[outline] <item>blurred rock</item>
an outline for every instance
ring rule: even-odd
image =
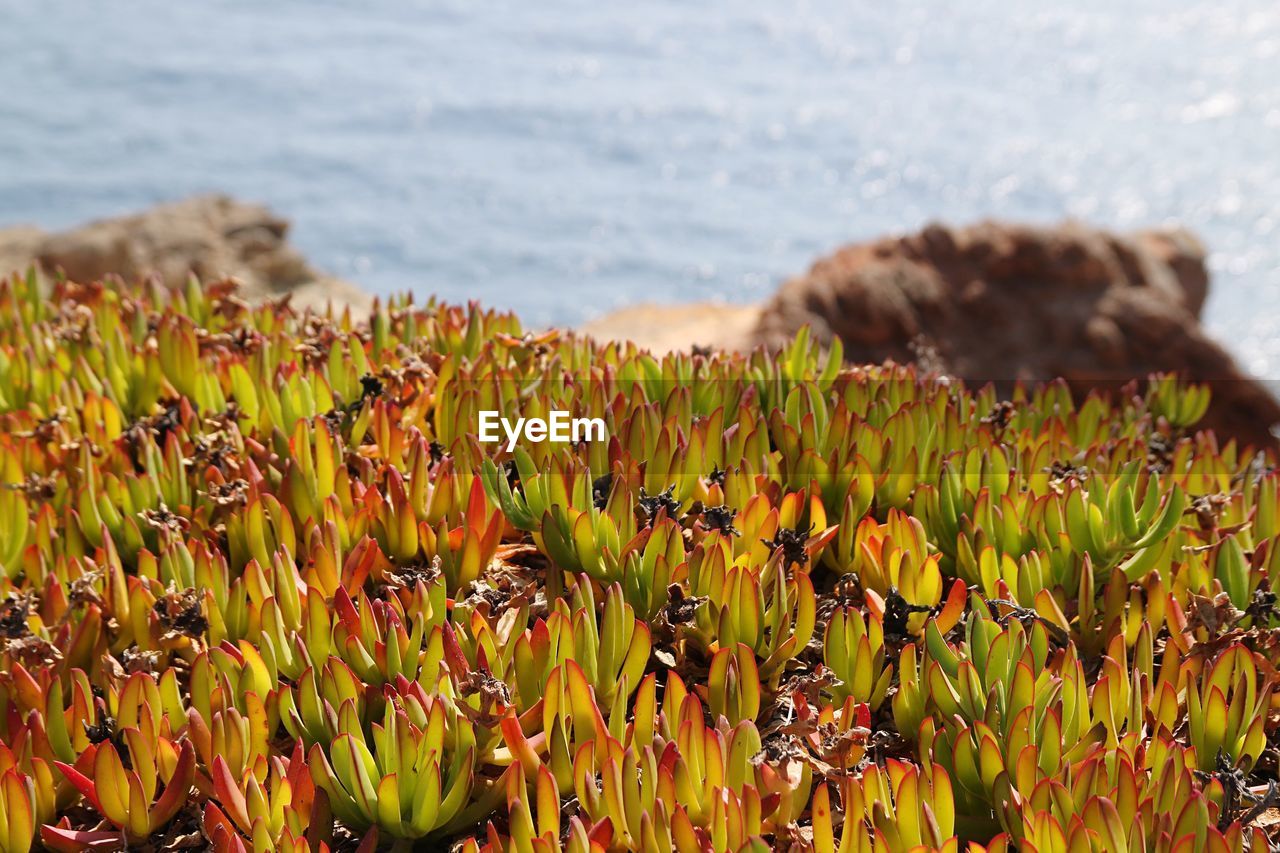
[[[587,324],[582,330],[599,338],[625,338],[659,352],[704,346],[745,351],[758,345],[779,346],[807,323],[818,341],[842,340],[846,360],[853,363],[916,362],[926,353],[929,364],[972,383],[994,382],[1006,394],[1016,382],[1064,377],[1080,397],[1093,388],[1114,390],[1157,371],[1176,371],[1212,386],[1214,403],[1201,425],[1254,444],[1274,443],[1273,427],[1280,423],[1280,405],[1262,382],[1246,374],[1227,351],[1209,337],[1198,321],[1210,287],[1203,245],[1188,231],[1173,228],[1120,235],[1073,222],[1043,227],[986,222],[966,227],[931,225],[916,234],[851,245],[815,263],[808,273],[786,282],[771,299],[757,306],[679,305],[628,308]]]
[[[45,237],[45,233],[36,227],[23,225],[4,228],[0,228],[0,277],[17,270],[25,271],[31,264],[38,253],[40,244]]]
[[[719,350],[738,351],[750,350],[756,340],[761,316],[761,306],[705,302],[670,306],[664,306],[647,303],[626,307],[585,324],[580,331],[599,340],[632,340],[655,352],[677,351],[695,346]]]
[[[193,273],[205,282],[231,276],[243,282],[242,296],[252,301],[291,295],[294,305],[320,308],[327,302],[363,313],[372,305],[372,297],[355,286],[317,273],[288,241],[289,222],[261,206],[241,202],[222,195],[210,195],[159,205],[137,214],[104,219],[58,234],[46,234],[29,227],[0,229],[0,275],[37,263],[47,275],[61,270],[72,280],[90,282],[114,273],[128,279],[156,274],[172,285],[181,284]]]
[[[1209,338],[1198,321],[1209,289],[1204,247],[1184,230],[1145,231],[1123,236],[1075,223],[1041,227],[985,222],[957,229],[933,224],[917,234],[849,246],[815,263],[807,274],[789,281],[764,305],[755,341],[777,345],[807,323],[819,340],[842,339],[846,359],[853,362],[912,361],[921,350],[929,350],[950,374],[975,383],[993,382],[1005,392],[1016,382],[1064,377],[1079,396],[1094,388],[1115,387],[1157,371],[1178,371],[1192,380],[1211,383],[1214,401],[1202,425],[1255,444],[1275,441],[1270,428],[1280,422],[1280,404],[1259,381],[1247,375],[1224,348]]]

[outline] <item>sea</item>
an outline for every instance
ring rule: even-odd
[[[1273,0],[924,0],[801,2],[753,0],[339,2],[323,1],[0,0],[0,223],[60,228],[199,192],[218,191],[267,204],[294,222],[293,239],[317,266],[383,294],[404,291],[515,309],[531,324],[576,323],[635,302],[753,301],[842,243],[916,229],[931,221],[962,223],[987,216],[1044,223],[1072,217],[1119,229],[1182,223],[1210,246],[1213,283],[1206,323],[1256,374],[1280,378],[1280,5]]]

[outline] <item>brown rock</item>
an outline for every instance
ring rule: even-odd
[[[1186,231],[1151,231],[1121,236],[1076,223],[1042,228],[987,222],[960,229],[931,225],[919,234],[851,246],[815,263],[807,275],[788,281],[764,307],[754,339],[775,345],[808,323],[820,341],[840,337],[848,360],[856,362],[909,361],[922,343],[936,351],[950,373],[971,382],[993,382],[1005,391],[1016,382],[1065,377],[1078,394],[1160,371],[1178,371],[1192,380],[1211,383],[1215,400],[1203,425],[1254,444],[1274,442],[1271,428],[1280,422],[1280,404],[1258,381],[1246,375],[1225,350],[1206,335],[1198,320],[1209,288],[1203,246]]]
[[[738,305],[708,302],[674,306],[642,304],[627,307],[585,324],[580,331],[599,340],[632,340],[651,351],[664,352],[688,349],[694,345],[720,350],[735,351],[748,349],[753,345],[761,311],[759,305]]]
[[[313,269],[288,241],[289,222],[262,207],[215,194],[160,205],[137,214],[100,220],[62,233],[46,235],[33,228],[0,229],[0,276],[36,263],[47,275],[61,270],[72,280],[90,282],[114,273],[128,279],[156,274],[171,285],[181,285],[191,273],[205,282],[233,276],[243,282],[242,296],[253,301],[291,294],[294,305],[321,308],[327,302],[362,313],[370,308],[373,299],[354,286],[325,276]]]
[[[40,243],[45,239],[45,233],[36,227],[23,225],[0,229],[0,277],[15,271],[24,271],[31,265],[38,251]]]

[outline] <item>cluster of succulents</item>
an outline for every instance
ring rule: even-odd
[[[297,312],[286,301],[247,306],[228,282],[169,290],[155,283],[53,284],[52,295],[15,276],[0,294],[0,853],[120,849],[573,851],[1270,851],[1279,757],[1280,610],[1270,582],[1280,569],[1280,478],[1271,455],[1195,430],[1208,390],[1164,377],[1077,402],[1059,382],[999,394],[900,366],[849,367],[802,336],[778,353],[656,355],[556,332],[527,334],[512,315],[393,299],[366,318]],[[606,421],[604,442],[481,444],[475,430],[482,409],[539,417],[557,409]]]

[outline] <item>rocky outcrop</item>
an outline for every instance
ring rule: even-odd
[[[94,281],[113,273],[128,278],[157,274],[170,284],[182,284],[191,273],[206,281],[234,277],[243,282],[242,296],[253,301],[290,295],[294,305],[320,307],[329,302],[363,313],[372,303],[371,297],[353,285],[326,276],[312,268],[288,240],[289,222],[261,206],[243,203],[221,195],[195,197],[154,207],[138,214],[104,219],[62,233],[48,234],[27,226],[0,230],[0,276],[35,263],[48,275],[61,271],[75,281]]]
[[[1095,388],[1116,388],[1156,371],[1175,371],[1212,386],[1213,404],[1202,425],[1256,445],[1275,443],[1272,428],[1280,424],[1280,404],[1260,381],[1246,374],[1223,347],[1209,337],[1199,321],[1209,288],[1204,249],[1191,233],[1175,229],[1119,235],[1076,223],[1042,227],[986,222],[956,229],[934,224],[916,234],[851,245],[815,263],[807,274],[786,282],[767,303],[745,306],[687,305],[631,307],[587,324],[583,331],[600,338],[627,338],[659,352],[697,346],[745,351],[759,345],[778,346],[806,324],[820,342],[841,338],[848,362],[919,362],[926,356],[931,365],[973,383],[993,382],[1006,393],[1017,382],[1064,377],[1079,396]]]
[[[1270,429],[1280,422],[1280,405],[1261,383],[1245,374],[1223,347],[1208,337],[1198,320],[1209,288],[1204,249],[1191,234],[1179,230],[1142,232],[1121,236],[1076,223],[1042,228],[987,222],[959,229],[933,225],[917,234],[850,246],[814,264],[807,274],[787,282],[763,307],[754,342],[779,343],[807,323],[820,340],[842,339],[846,358],[853,362],[913,361],[922,350],[936,357],[947,372],[971,382],[992,382],[1007,390],[1014,382],[1064,377],[1077,393],[1142,377],[1154,371],[1175,371],[1212,386],[1214,404],[1202,425],[1256,444],[1275,441]]]
[[[686,350],[693,346],[729,351],[749,351],[758,339],[762,310],[760,305],[744,305],[715,302],[702,302],[670,306],[646,303],[629,306],[607,314],[584,325],[580,331],[599,340],[630,340],[655,352],[668,352]]]
[[[0,276],[4,276],[14,271],[25,270],[35,261],[40,245],[46,236],[44,232],[32,226],[15,226],[0,229]]]

